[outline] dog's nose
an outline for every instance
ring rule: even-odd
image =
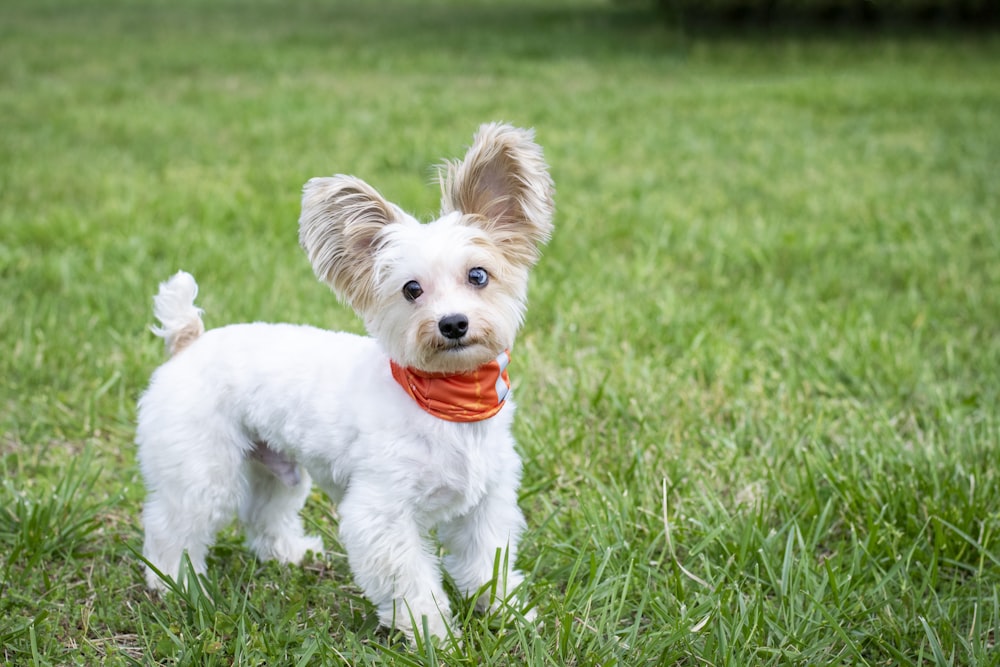
[[[446,316],[439,320],[438,326],[441,333],[445,338],[452,339],[460,339],[468,332],[468,318],[462,314],[454,314]]]

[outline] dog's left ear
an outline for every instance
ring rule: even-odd
[[[539,246],[549,240],[552,230],[554,186],[540,147],[535,143],[533,131],[502,124],[492,123],[481,126],[475,136],[471,147],[462,161],[447,163],[441,173],[442,199],[442,214],[458,211],[466,215],[470,224],[480,227],[492,237],[509,262],[525,266],[532,266],[539,258]]]
[[[366,311],[373,302],[375,285],[374,258],[385,227],[406,217],[399,208],[385,200],[377,191],[362,180],[349,176],[337,175],[329,178],[313,178],[304,185],[299,226],[300,243],[306,252],[318,278],[329,285],[338,296],[358,312]]]

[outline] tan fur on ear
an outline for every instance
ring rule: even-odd
[[[386,225],[395,221],[397,210],[367,183],[351,176],[338,175],[327,178],[313,178],[304,186],[299,229],[300,243],[305,250],[317,277],[331,287],[338,296],[358,311],[365,311],[371,305],[375,281],[373,269],[373,257],[378,247],[380,236]]]
[[[458,211],[466,215],[470,224],[480,227],[492,237],[510,262],[525,266],[532,266],[539,258],[539,247],[551,237],[554,208],[554,187],[541,149],[534,141],[534,131],[517,128],[506,124],[492,123],[482,125],[474,137],[473,144],[462,161],[446,163],[441,172],[442,214]]]

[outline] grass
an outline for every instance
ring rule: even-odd
[[[604,2],[358,3],[295,1],[9,0],[0,9],[0,532],[0,656],[5,664],[129,664],[946,665],[999,664],[1000,604],[1000,186],[1000,42],[991,33],[700,34],[673,29],[640,10]],[[496,118],[536,128],[558,187],[557,233],[533,277],[529,315],[511,368],[520,403],[516,433],[526,465],[521,501],[530,525],[521,556],[541,622],[539,629],[479,615],[456,599],[464,642],[411,648],[377,628],[374,613],[351,581],[330,505],[317,493],[305,513],[332,551],[301,569],[256,563],[233,530],[222,535],[201,585],[159,600],[144,591],[139,557],[141,488],[132,441],[135,401],[162,356],[148,329],[155,284],[181,267],[198,277],[209,326],[248,320],[294,321],[360,331],[357,320],[314,280],[295,239],[299,192],[308,177],[341,171],[358,174],[408,209],[429,218],[438,206],[427,165],[461,153],[478,123]]]

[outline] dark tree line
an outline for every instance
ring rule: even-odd
[[[1000,0],[652,0],[664,15],[689,19],[699,19],[738,23],[743,22],[766,23],[792,21],[806,21],[822,23],[895,24],[988,26],[1000,23]]]

